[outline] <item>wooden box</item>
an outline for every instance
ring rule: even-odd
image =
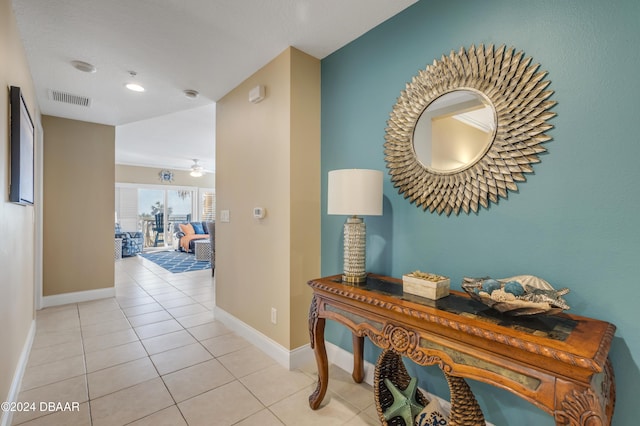
[[[403,292],[412,294],[434,300],[436,300],[449,295],[450,282],[450,278],[445,278],[438,281],[431,281],[426,279],[414,277],[410,275],[403,275]]]

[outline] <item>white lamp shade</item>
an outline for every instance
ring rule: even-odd
[[[328,172],[328,198],[327,213],[335,215],[382,215],[383,207],[383,172],[378,170],[356,169],[342,169]]]

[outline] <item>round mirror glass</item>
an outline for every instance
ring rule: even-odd
[[[496,115],[492,104],[482,94],[469,90],[455,90],[441,96],[430,103],[417,120],[413,135],[413,146],[417,159],[428,169],[434,172],[445,174],[461,171],[476,163],[487,151],[494,139],[496,128]]]

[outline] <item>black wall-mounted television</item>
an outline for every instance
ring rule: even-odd
[[[19,87],[10,86],[10,145],[11,149],[10,160],[10,182],[9,201],[20,204],[31,205],[34,203],[34,125]]]

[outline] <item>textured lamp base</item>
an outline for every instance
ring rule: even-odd
[[[366,226],[362,218],[355,216],[348,218],[344,225],[344,272],[342,278],[344,282],[351,283],[361,283],[366,281],[365,261],[366,255]]]

